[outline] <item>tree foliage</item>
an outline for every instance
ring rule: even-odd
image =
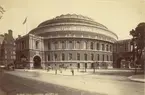
[[[142,60],[142,55],[145,45],[145,23],[142,23],[138,24],[136,28],[131,30],[130,32],[130,36],[131,34],[133,38],[132,37],[131,45],[133,45],[133,60],[136,61],[136,64],[141,64],[140,60]]]

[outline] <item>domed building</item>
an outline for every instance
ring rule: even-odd
[[[55,66],[63,65],[68,67],[72,66],[75,68],[92,68],[94,67],[96,63],[99,68],[108,68],[112,67],[113,59],[113,44],[118,38],[116,34],[111,31],[105,26],[97,22],[96,22],[92,19],[81,15],[71,14],[68,14],[64,15],[58,16],[54,18],[43,22],[39,24],[36,28],[32,30],[26,35],[22,37],[19,36],[16,41],[17,48],[16,55],[17,60],[16,58],[18,64],[23,63],[29,67],[40,68],[40,67],[44,68],[48,65]]]

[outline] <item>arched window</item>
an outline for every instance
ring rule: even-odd
[[[91,42],[90,47],[90,49],[93,49],[93,42]]]
[[[84,54],[84,59],[87,60],[87,54]]]
[[[109,48],[107,44],[106,47],[106,51],[109,51]]]
[[[76,44],[76,49],[80,49],[80,41],[77,41]]]
[[[105,49],[104,44],[102,44],[102,49],[104,52]]]
[[[91,60],[94,60],[94,54],[91,54]]]
[[[62,53],[62,60],[65,60],[65,55],[66,54]]]
[[[96,49],[99,50],[100,48],[99,49],[100,46],[98,42],[96,45]]]
[[[77,60],[80,60],[80,53],[77,53]]]

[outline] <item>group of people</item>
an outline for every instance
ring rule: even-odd
[[[59,69],[60,73],[62,73],[62,69],[66,69],[65,70],[69,67],[68,66],[60,65],[56,65],[56,63],[53,67],[49,65],[47,67],[47,72],[51,70],[51,69],[54,70],[55,70],[55,74],[57,74],[57,72]],[[70,66],[70,70],[72,74],[73,76],[74,74],[74,70],[71,64]]]

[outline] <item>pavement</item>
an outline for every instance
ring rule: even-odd
[[[54,85],[59,85],[72,88],[95,93],[99,93],[105,95],[144,95],[144,83],[140,83],[131,81],[126,76],[102,75],[97,75],[86,73],[82,73],[75,71],[75,76],[72,76],[70,71],[63,71],[61,74],[59,71],[57,75],[55,75],[55,71],[52,71],[48,72],[44,70],[15,70],[17,71],[8,72],[6,73],[16,76],[33,80],[41,81],[47,83],[56,84]]]
[[[119,70],[115,69],[103,69],[95,70],[95,73],[93,73],[93,70],[89,69],[88,68],[87,72],[84,72],[84,70],[79,70],[79,71],[75,69],[74,72],[75,72],[75,76],[86,75],[91,75],[99,76],[99,78],[102,77],[110,76],[110,75],[113,77],[108,77],[112,79],[113,78],[120,80],[124,79],[122,78],[127,78],[133,81],[140,82],[145,82],[145,79],[144,74],[140,75],[134,75],[134,70],[123,70],[119,69],[121,70],[117,69]],[[34,72],[38,72],[51,74],[55,75],[55,70],[45,71],[47,70],[38,69],[40,70],[36,69],[30,70],[17,69],[17,71],[21,71]],[[72,76],[72,74],[70,70],[62,70],[62,71],[61,73],[58,69],[57,74],[57,75],[70,76]],[[118,76],[120,77],[115,77]],[[95,76],[91,76],[93,77]]]
[[[134,74],[134,70],[124,69],[97,69],[96,68],[95,73],[93,71],[93,69],[88,69],[87,68],[86,73],[84,69],[79,69],[81,70],[74,69],[75,75],[75,76],[78,75],[89,75],[87,74],[91,75],[95,75],[95,74],[98,75],[114,75],[125,76],[129,76]],[[25,71],[33,72],[37,71],[35,72],[39,71],[38,72],[48,73],[51,74],[55,74],[55,70],[51,70],[47,72],[46,72],[47,70],[38,69],[34,69],[30,70],[26,69]],[[68,70],[61,70],[62,72],[61,74],[59,69],[58,71],[57,69],[57,75],[68,75],[68,76],[73,74],[71,73],[70,69],[66,69]],[[23,69],[17,69],[17,71],[24,71]]]
[[[72,88],[59,85],[54,84],[41,81],[39,81],[32,79],[16,76],[15,76],[11,74],[5,73],[3,77],[0,82],[0,88],[1,86],[6,93],[7,91],[7,94],[5,95],[105,95],[103,94],[98,93],[94,93],[87,91],[81,90]],[[0,95],[4,95],[2,94],[0,94]]]
[[[27,69],[25,70],[21,69],[17,69],[17,71],[21,71],[32,72],[37,72],[46,73],[50,74],[55,75],[56,70],[55,72],[55,70],[46,71],[48,70],[38,69],[29,70]],[[62,71],[58,70],[57,71],[57,75],[70,76],[72,76],[71,70],[69,69],[67,70],[60,70]],[[74,75],[77,76],[84,75],[88,75],[90,73],[84,72],[83,73],[78,71],[75,69],[74,71]]]
[[[141,74],[143,75],[135,75],[128,77],[130,80],[138,82],[144,82],[145,84],[145,75]]]

